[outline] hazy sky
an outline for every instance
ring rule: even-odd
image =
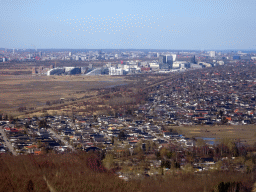
[[[0,48],[62,48],[94,48],[98,49],[111,48],[117,49],[125,48],[150,49],[256,49],[256,0],[250,0],[153,0],[105,0],[41,0],[0,0]]]

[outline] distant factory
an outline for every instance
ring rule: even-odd
[[[62,67],[64,68],[57,67],[59,68],[54,68],[47,71],[47,76],[56,75],[72,75],[81,74],[81,67]]]

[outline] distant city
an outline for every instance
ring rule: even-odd
[[[155,51],[147,50],[74,50],[70,51],[66,50],[36,50],[2,49],[0,52],[0,62],[6,63],[15,61],[16,62],[33,62],[48,61],[55,62],[54,65],[35,67],[32,68],[32,75],[75,75],[79,74],[84,75],[125,75],[145,73],[167,73],[209,67],[214,67],[219,65],[223,65],[227,62],[233,62],[243,60],[249,60],[256,61],[256,53],[248,53],[240,51],[233,51],[229,52],[225,51],[174,51],[153,50]],[[70,66],[61,67],[56,65],[56,61],[71,61]],[[89,62],[89,65],[76,67],[76,62]],[[97,62],[101,61],[102,65],[94,66],[94,62]]]

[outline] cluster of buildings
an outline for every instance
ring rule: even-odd
[[[56,152],[70,151],[78,148],[86,150],[95,147],[107,150],[111,150],[113,146],[113,138],[120,138],[121,132],[124,132],[123,145],[119,147],[121,148],[125,145],[129,146],[130,150],[134,149],[136,144],[142,139],[150,141],[151,140],[160,144],[167,143],[169,139],[178,139],[185,138],[177,133],[172,133],[171,135],[163,131],[159,126],[141,121],[132,119],[131,117],[119,118],[111,116],[100,116],[96,118],[93,116],[77,116],[73,119],[65,116],[50,116],[20,119],[13,121],[6,121],[4,120],[0,122],[0,126],[3,144],[5,142],[11,145],[11,149],[2,147],[2,153],[9,150],[15,154],[40,154],[48,150],[53,150]],[[189,143],[187,138],[186,142],[182,141],[186,146]]]
[[[204,70],[194,71],[188,71],[183,73],[176,77],[171,81],[157,87],[149,94],[150,96],[148,104],[141,106],[139,113],[154,119],[169,119],[166,123],[178,125],[195,125],[200,124],[211,125],[227,123],[232,125],[253,124],[256,122],[255,110],[256,106],[255,96],[256,92],[255,85],[256,79],[255,72],[255,64],[242,65],[241,62],[220,67],[210,68]]]
[[[236,158],[230,159],[218,154],[216,138],[205,138],[205,145],[200,148],[197,144],[197,138],[188,138],[166,127],[190,125],[218,125],[223,124],[240,125],[256,123],[256,73],[255,62],[250,60],[246,62],[242,59],[226,63],[217,57],[222,56],[212,52],[207,54],[210,59],[199,60],[199,56],[196,57],[189,53],[190,57],[182,56],[177,61],[178,55],[171,53],[164,53],[157,55],[157,59],[149,61],[143,60],[130,60],[115,64],[108,63],[103,67],[95,68],[91,66],[85,68],[79,67],[51,67],[46,71],[47,75],[73,74],[80,74],[97,75],[101,74],[120,75],[152,71],[157,72],[188,68],[197,69],[205,68],[201,70],[184,70],[180,73],[176,73],[169,76],[169,80],[148,89],[146,102],[139,105],[137,109],[130,114],[111,116],[104,115],[98,116],[88,116],[90,115],[68,117],[47,115],[43,117],[7,120],[3,115],[0,122],[0,153],[10,152],[14,154],[40,154],[49,152],[62,153],[78,150],[97,150],[113,154],[117,158],[142,153],[148,157],[150,165],[142,172],[149,175],[160,174],[161,167],[165,167],[165,172],[168,172],[172,162],[178,168],[185,169],[187,165],[193,165],[193,171],[200,171],[214,169],[219,165],[215,162],[220,161],[224,164],[225,161],[231,162]],[[136,167],[141,161],[137,158],[122,163]],[[244,172],[247,168],[243,163],[233,169]],[[242,154],[244,149],[238,150],[245,144],[241,143],[237,147],[238,153]],[[188,153],[196,153],[194,158],[189,157]],[[228,162],[226,166],[221,166],[222,170],[228,169]],[[164,154],[162,149],[168,149],[168,153]],[[41,71],[46,70],[40,67]]]
[[[52,152],[57,153],[65,153],[78,150],[93,151],[97,150],[106,153],[111,153],[118,157],[132,156],[142,152],[147,156],[149,165],[141,174],[150,176],[155,175],[166,174],[170,171],[171,166],[170,161],[174,162],[178,172],[184,170],[187,164],[191,165],[191,159],[187,156],[188,152],[193,152],[198,154],[193,160],[193,171],[195,172],[213,169],[217,169],[216,158],[210,157],[206,157],[206,153],[213,150],[216,141],[205,141],[207,145],[202,148],[195,148],[197,145],[197,139],[191,138],[187,138],[172,130],[166,130],[163,125],[171,124],[175,118],[180,120],[178,116],[176,117],[175,110],[180,111],[184,109],[175,104],[171,106],[167,104],[162,105],[167,101],[164,99],[158,99],[160,95],[153,97],[147,102],[138,108],[133,115],[124,115],[121,117],[107,116],[103,115],[99,116],[75,116],[71,117],[63,116],[55,116],[47,115],[43,117],[38,117],[10,120],[4,120],[0,121],[0,153],[12,152],[14,155],[23,154],[31,154],[38,155]],[[122,165],[130,165],[134,168],[140,164],[140,159],[135,158],[122,162]],[[138,177],[139,174],[129,173],[122,172],[118,173],[124,178]],[[205,114],[207,110],[194,110],[195,114]],[[243,171],[247,167],[239,165],[238,171]],[[174,160],[165,161],[163,155]],[[168,149],[170,153],[163,153],[163,149]],[[228,157],[218,159],[224,162]],[[161,91],[161,86],[156,89]],[[228,168],[223,165],[222,169]],[[170,117],[165,117],[167,113]],[[142,113],[144,116],[140,118]]]
[[[43,117],[35,117],[31,118],[7,120],[3,116],[0,125],[0,152],[5,153],[9,151],[15,155],[20,154],[33,154],[37,155],[48,152],[61,153],[69,152],[77,150],[97,150],[107,153],[114,154],[116,158],[136,155],[142,153],[147,156],[149,165],[142,173],[149,175],[163,174],[161,167],[164,167],[164,174],[169,173],[172,162],[179,171],[185,170],[187,166],[192,166],[192,170],[195,172],[213,169],[229,170],[230,162],[234,165],[234,170],[243,171],[247,169],[245,164],[236,164],[235,157],[230,158],[219,155],[217,138],[187,138],[171,129],[166,129],[166,126],[170,127],[183,125],[207,125],[230,124],[236,125],[249,124],[255,124],[256,120],[255,112],[256,106],[256,100],[255,95],[256,87],[255,64],[231,63],[227,65],[201,70],[186,71],[182,73],[176,73],[170,80],[157,85],[149,90],[147,101],[139,106],[133,113],[114,116],[101,115],[97,116],[86,115],[69,117],[65,116],[55,116],[47,115]],[[123,165],[129,165],[134,168],[141,163],[137,157],[132,160],[128,160],[121,163]],[[126,173],[123,172],[119,174],[124,178],[130,178],[134,176],[134,172]],[[239,155],[244,153],[244,144],[241,142],[237,148]],[[206,144],[202,147],[198,147],[198,139],[204,139]],[[196,155],[192,160],[188,153],[195,153]],[[168,149],[169,152],[165,154],[163,149]],[[218,168],[219,162],[223,165]],[[225,165],[226,160],[229,163]]]
[[[213,67],[227,63],[231,61],[256,61],[256,53],[244,53],[240,51],[235,52],[231,51],[232,52],[200,51],[175,51],[139,50],[72,50],[72,52],[69,50],[30,50],[2,49],[0,52],[0,62],[8,63],[14,61],[28,61],[32,62],[37,61],[42,63],[40,67],[32,67],[32,75],[40,74],[47,75],[73,75],[77,74],[98,75],[122,75],[142,73],[166,73],[170,72],[183,71],[187,69],[197,69],[207,67]],[[58,67],[51,65],[46,67],[46,63],[41,61],[49,61],[53,62],[60,61],[67,61],[66,67]],[[75,62],[73,63],[69,64],[71,62]]]
[[[146,60],[131,60],[123,61],[123,60],[119,63],[114,63],[108,62],[101,67],[92,67],[92,64],[86,67],[58,67],[51,65],[50,68],[41,69],[41,67],[38,69],[32,68],[32,74],[47,74],[48,76],[53,75],[74,75],[78,74],[91,75],[125,75],[143,73],[166,73],[171,72],[182,71],[188,69],[198,69],[206,67],[212,67],[220,65],[224,65],[224,61],[220,60],[213,60],[210,62],[202,62],[204,61],[197,62],[195,55],[188,61],[176,60],[177,54],[168,54],[164,55],[158,55],[158,59],[156,60],[144,61]]]
[[[221,60],[219,59],[240,60],[256,60],[256,53],[244,53],[240,51],[234,52],[223,51],[219,52],[213,51],[173,51],[145,50],[72,50],[44,49],[40,50],[34,49],[0,49],[0,62],[19,61],[52,61],[56,60],[69,61],[79,61],[83,62],[88,61],[104,61],[131,60],[141,60],[139,59],[153,60],[157,59],[159,62],[159,64],[166,64],[171,65],[171,62],[175,61],[181,57],[191,57],[195,55],[199,58],[206,59],[214,59]],[[168,67],[163,65],[163,69]],[[159,57],[161,56],[168,56],[166,57]]]
[[[206,67],[212,67],[220,65],[224,65],[224,61],[214,61],[210,63],[202,62],[197,63],[193,63],[185,61],[177,61],[173,60],[172,56],[160,56],[159,61],[155,60],[151,62],[144,61],[138,60],[134,60],[123,62],[122,60],[121,64],[111,64],[110,62],[106,64],[102,67],[93,68],[83,67],[64,67],[52,68],[45,73],[49,76],[52,75],[74,75],[78,74],[93,75],[126,75],[144,73],[165,73],[172,72],[183,71],[187,69],[198,69]]]
[[[121,61],[121,64],[111,64],[110,62],[106,63],[103,67],[95,67],[91,64],[85,67],[58,67],[51,65],[48,67],[41,66],[37,68],[35,67],[32,68],[32,76],[37,74],[50,76],[51,75],[80,75],[78,74],[85,75],[125,75],[145,73],[165,73],[172,72],[183,71],[187,69],[198,69],[208,67],[212,67],[220,65],[224,65],[224,61],[218,61],[214,60],[210,63],[205,62],[193,63],[185,61],[177,61],[173,60],[172,56],[160,56],[159,61],[155,60],[151,61],[151,62],[139,60]],[[171,58],[171,60],[166,60],[169,59]]]
[[[131,51],[107,50],[101,51],[103,50],[72,50],[72,53],[70,50],[56,49],[45,49],[41,50],[33,49],[0,49],[0,62],[15,61],[50,61],[54,60],[73,61],[91,61],[106,60],[129,59],[135,59],[147,57],[148,58],[154,57],[157,55],[152,53],[147,54],[146,55],[144,51],[137,50]]]

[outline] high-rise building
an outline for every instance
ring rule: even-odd
[[[197,64],[196,60],[195,55],[191,58],[191,63],[193,64]]]
[[[169,55],[165,55],[167,56],[159,56],[159,68],[162,69],[169,70],[173,68],[173,57]]]
[[[172,65],[172,64],[174,60],[173,61],[173,56],[166,56],[166,63],[167,63],[171,65]]]
[[[165,63],[166,59],[166,57],[164,56],[159,56],[159,63],[162,64],[160,63]]]
[[[173,58],[173,62],[176,61],[176,56],[178,55],[174,54],[171,54],[172,58]]]
[[[70,58],[72,55],[72,53],[70,51],[69,54]]]

